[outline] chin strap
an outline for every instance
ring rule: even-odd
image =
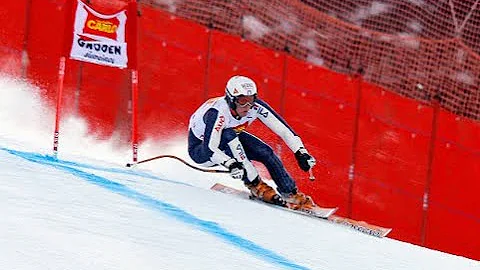
[[[240,120],[241,118],[239,115],[236,111],[237,110],[230,109],[230,111],[232,115],[236,120]]]

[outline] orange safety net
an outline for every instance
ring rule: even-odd
[[[201,24],[233,34],[238,35],[262,45],[277,50],[285,50],[295,57],[345,74],[362,73],[365,80],[379,85],[405,96],[429,103],[435,99],[446,109],[459,115],[480,120],[480,92],[478,88],[480,75],[480,9],[480,0],[384,0],[380,1],[368,0],[186,0],[179,1],[169,0],[147,0],[140,3],[161,8],[178,16],[193,20]]]

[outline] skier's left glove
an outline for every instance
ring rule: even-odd
[[[246,175],[246,172],[244,167],[242,163],[238,162],[236,159],[232,158],[221,164],[224,166],[228,169],[232,178],[237,179],[243,179],[244,175]]]
[[[307,150],[305,148],[301,147],[300,149],[295,152],[295,156],[297,160],[299,167],[304,171],[309,171],[314,165],[315,167],[316,162],[315,158],[309,154]]]

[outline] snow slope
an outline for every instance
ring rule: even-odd
[[[344,227],[319,220],[315,220],[208,190],[216,181],[241,188],[241,184],[224,175],[203,173],[193,170],[174,160],[159,160],[143,164],[131,169],[123,167],[131,155],[129,149],[119,149],[115,138],[108,142],[99,142],[86,134],[84,125],[80,119],[64,118],[60,138],[60,153],[57,160],[51,156],[53,116],[34,94],[37,90],[27,84],[0,76],[0,269],[79,269],[263,269],[392,269],[480,269],[480,262],[427,249],[387,238],[381,239],[365,235]],[[141,159],[162,154],[173,154],[186,158],[185,141],[181,138],[171,142],[148,142],[140,147]]]

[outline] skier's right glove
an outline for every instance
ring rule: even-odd
[[[229,171],[232,178],[237,179],[243,179],[243,178],[245,174],[245,169],[242,163],[238,162],[237,160],[232,158],[223,163],[222,165],[226,167]]]
[[[301,147],[300,149],[295,152],[295,156],[297,160],[299,167],[304,171],[309,171],[314,165],[315,167],[316,162],[315,158],[311,156],[305,148]]]

